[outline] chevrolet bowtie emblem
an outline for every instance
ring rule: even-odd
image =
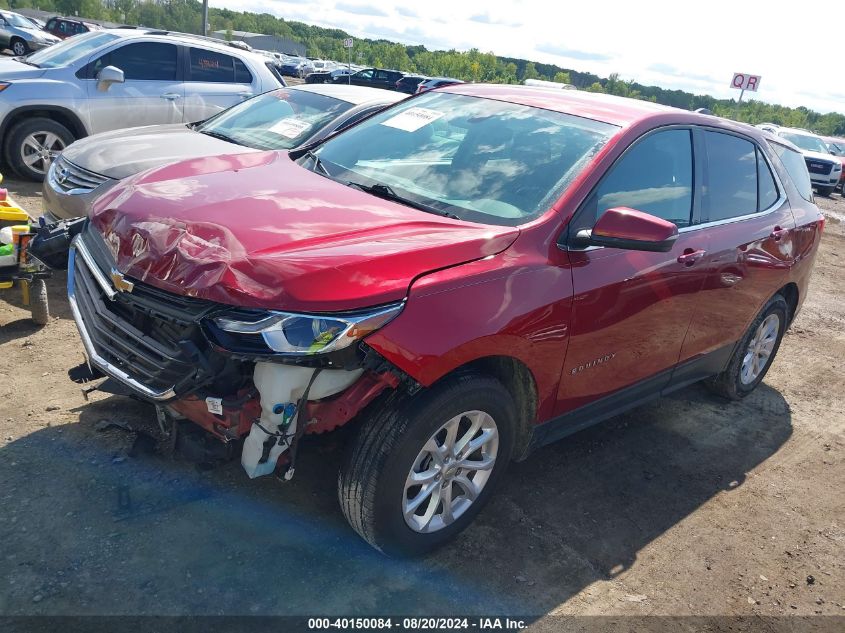
[[[134,283],[126,279],[124,275],[115,269],[112,269],[110,275],[111,280],[114,287],[117,291],[122,292],[131,293],[134,288]]]

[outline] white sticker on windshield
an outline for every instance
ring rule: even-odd
[[[311,127],[311,123],[302,119],[292,118],[286,118],[267,129],[270,131],[291,139],[298,137]]]
[[[399,129],[410,132],[414,132],[424,126],[429,124],[442,117],[444,113],[421,107],[412,107],[400,113],[381,123],[383,125]]]

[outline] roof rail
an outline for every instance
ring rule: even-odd
[[[187,33],[177,31],[161,30],[150,30],[146,32],[149,35],[160,35],[158,36],[172,35],[181,37],[185,37],[224,46],[228,46],[244,50],[251,51],[254,49],[243,41],[228,41],[203,35]]]

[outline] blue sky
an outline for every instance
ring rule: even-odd
[[[422,44],[431,49],[478,49],[505,56],[525,58],[606,76],[616,71],[625,79],[724,98],[739,96],[729,86],[734,71],[763,76],[756,99],[791,106],[804,105],[820,112],[845,111],[845,71],[838,62],[843,53],[836,28],[826,32],[821,14],[801,10],[808,5],[790,4],[788,19],[778,15],[778,5],[756,1],[666,2],[659,0],[635,3],[620,0],[574,3],[554,3],[549,0],[465,0],[387,1],[360,0],[211,0],[212,6],[269,13],[288,19],[343,29],[358,37],[378,37],[410,44]]]

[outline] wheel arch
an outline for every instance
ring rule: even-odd
[[[439,378],[438,382],[460,373],[475,372],[490,376],[502,383],[514,400],[517,408],[517,421],[513,457],[517,461],[522,461],[527,457],[532,433],[539,406],[539,400],[537,382],[530,368],[522,361],[512,356],[492,355],[474,359],[450,371]]]
[[[9,131],[17,124],[27,119],[41,117],[52,119],[68,128],[74,135],[76,139],[82,138],[88,135],[87,131],[81,119],[73,111],[61,106],[49,105],[27,105],[15,109],[10,112],[0,125],[0,136],[3,140],[4,147],[7,142]]]
[[[789,308],[789,312],[787,322],[787,327],[791,324],[799,306],[800,294],[798,286],[795,282],[789,282],[778,290],[777,294],[783,296],[786,301]]]

